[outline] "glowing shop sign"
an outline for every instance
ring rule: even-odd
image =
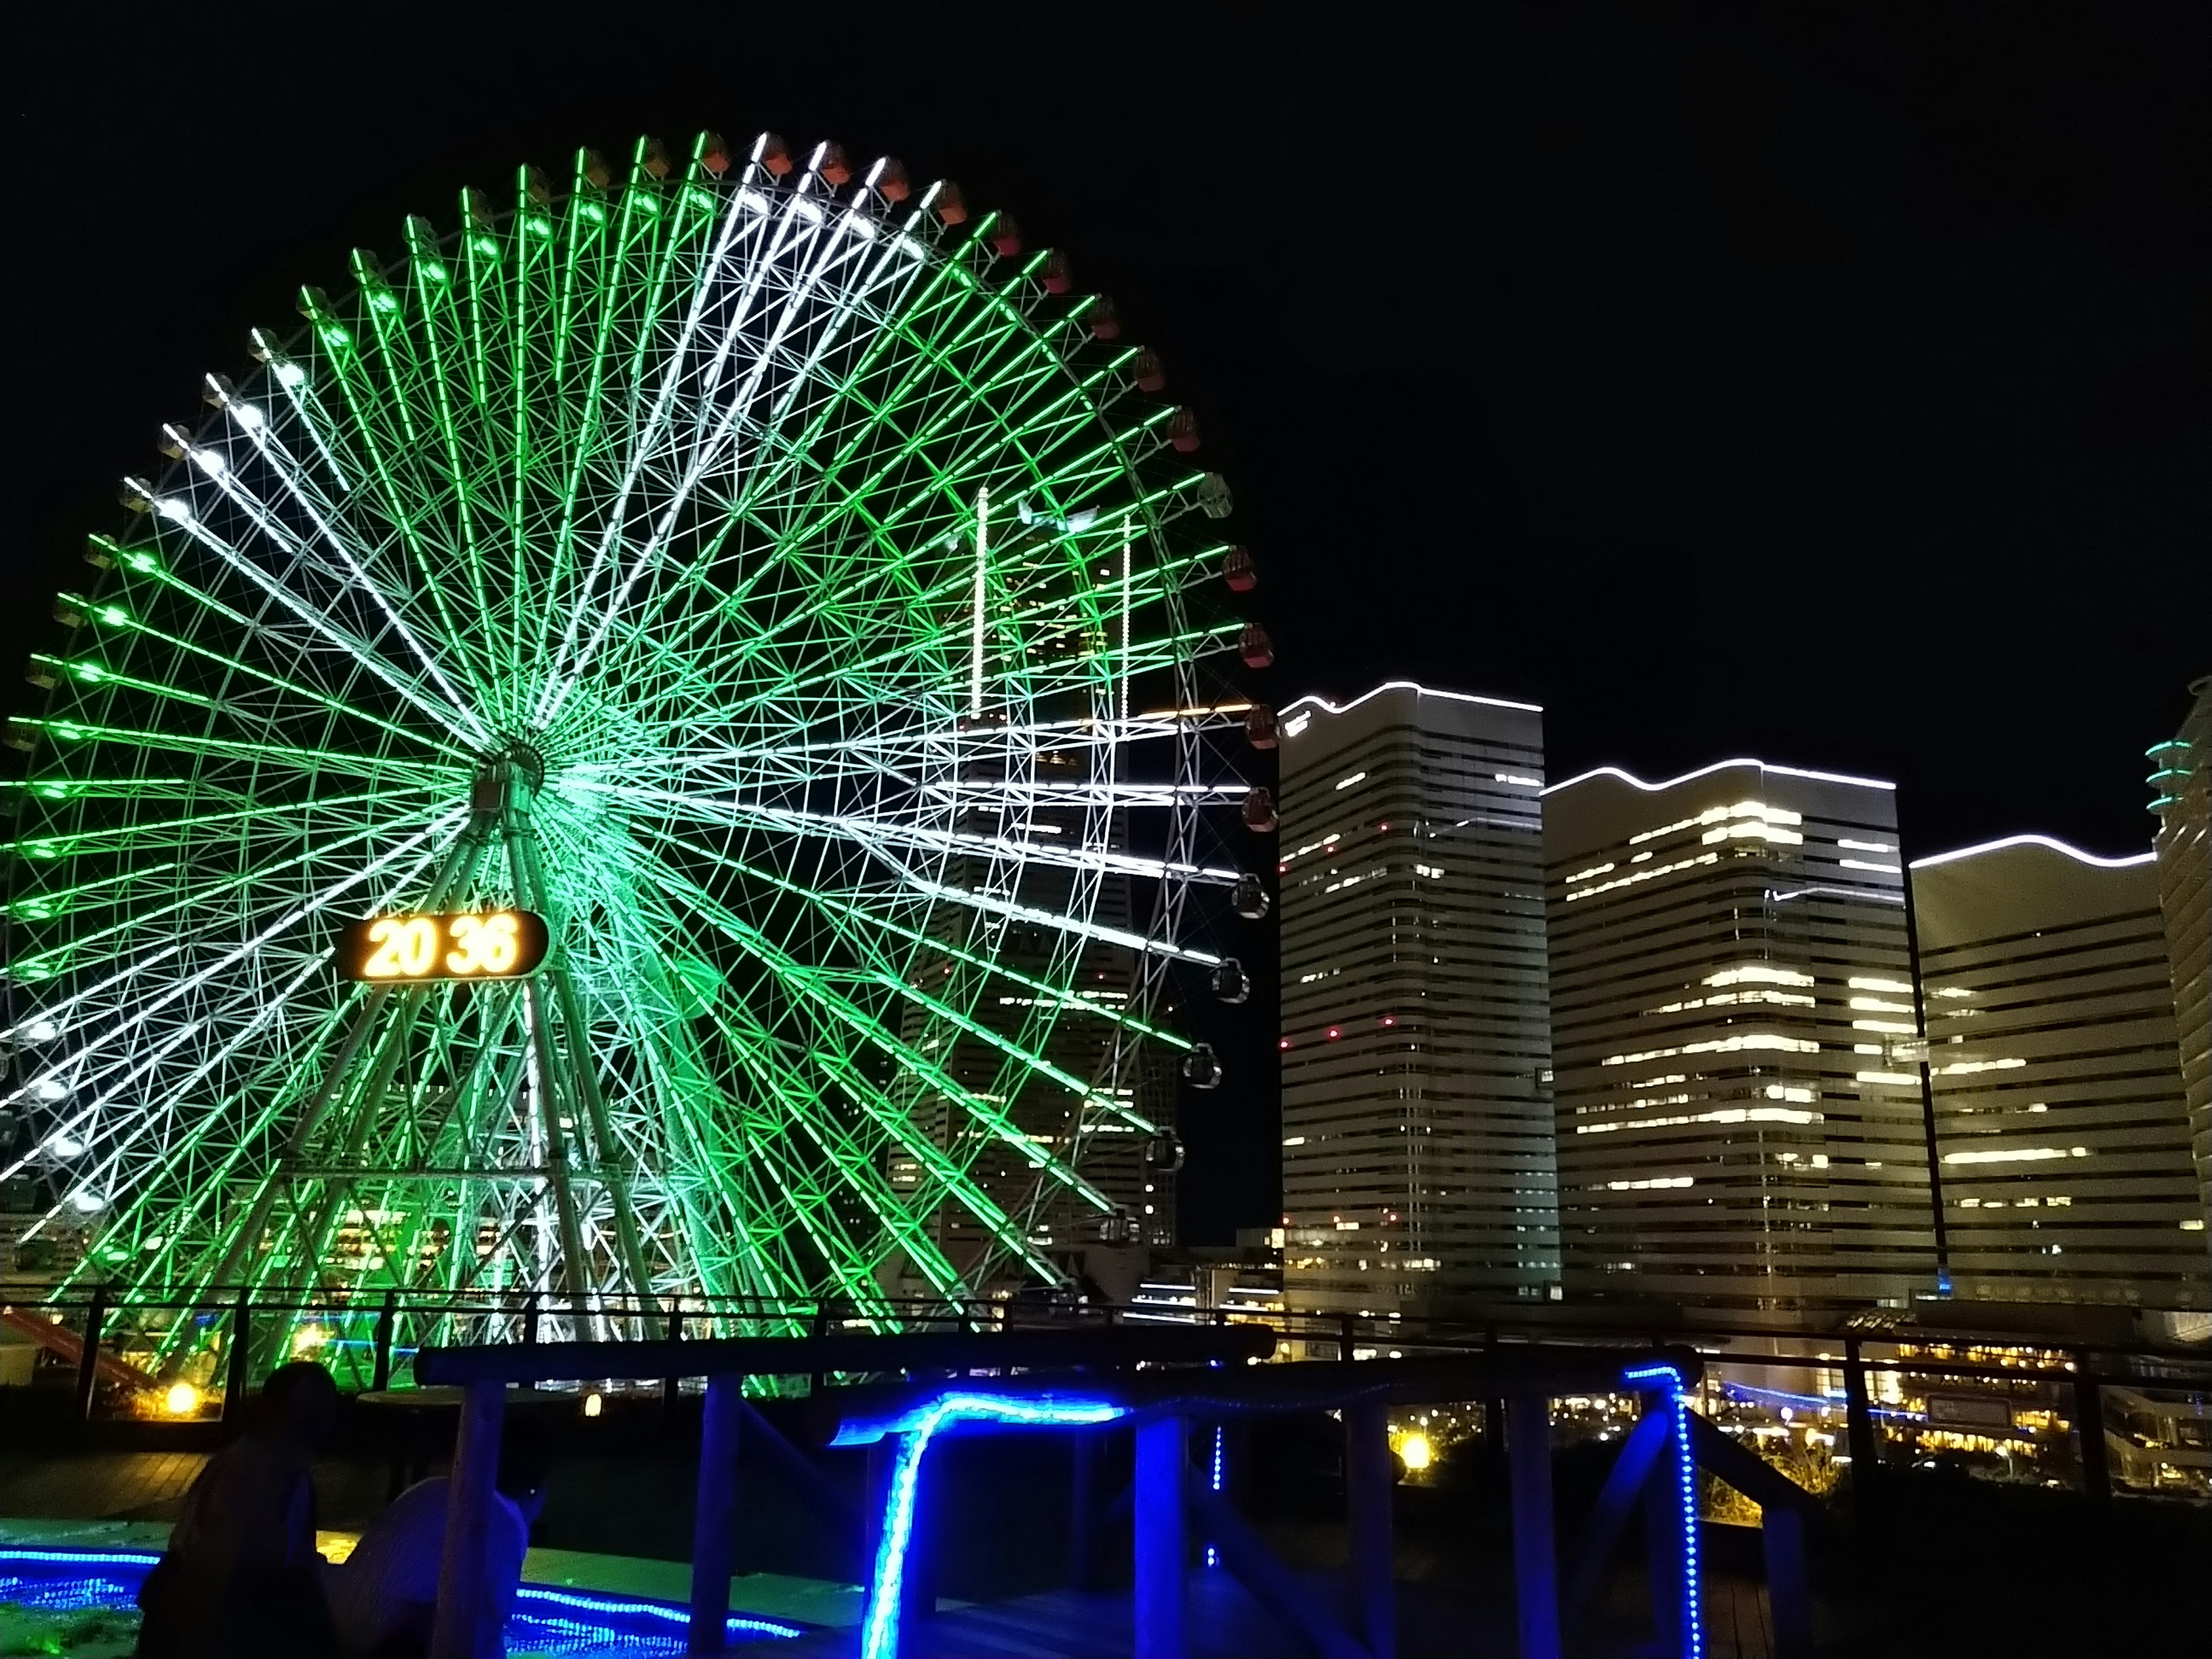
[[[528,911],[504,909],[448,915],[391,915],[351,923],[341,935],[336,957],[341,975],[348,979],[374,982],[517,978],[532,972],[544,962],[550,936],[544,919]]]

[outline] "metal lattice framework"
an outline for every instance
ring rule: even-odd
[[[30,750],[9,905],[9,1109],[30,1121],[0,1172],[40,1176],[52,1205],[27,1231],[88,1230],[87,1267],[151,1298],[225,1284],[298,1291],[538,1291],[580,1326],[611,1297],[824,1297],[882,1310],[892,1286],[945,1297],[1066,1274],[1054,1247],[1121,1203],[1086,1175],[1087,1147],[1158,1133],[1133,1083],[1144,1054],[1194,1048],[1156,1018],[1172,964],[1221,965],[1186,940],[1186,893],[1239,876],[1210,848],[1206,814],[1245,794],[1214,744],[1245,707],[1202,691],[1205,658],[1236,646],[1237,623],[1197,614],[1226,491],[1177,452],[1188,418],[1147,396],[1103,301],[1065,295],[1065,266],[936,185],[911,202],[895,163],[853,181],[833,146],[794,168],[772,139],[735,158],[708,135],[684,167],[645,141],[624,179],[586,152],[565,195],[524,168],[511,211],[465,191],[458,234],[410,219],[397,264],[356,254],[349,298],[306,289],[296,339],[258,333],[250,381],[209,376],[205,420],[166,431],[169,468],[125,487],[134,533],[93,543],[96,591],[63,598],[70,648],[37,659],[50,703],[11,735]],[[521,902],[552,919],[555,953],[534,979],[506,985],[346,985],[330,964],[337,927],[382,910]]]

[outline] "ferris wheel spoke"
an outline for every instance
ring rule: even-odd
[[[618,793],[630,803],[659,805],[678,818],[696,823],[770,830],[794,836],[828,838],[871,854],[887,847],[933,854],[976,854],[1020,860],[1035,866],[1156,878],[1166,875],[1218,886],[1233,886],[1241,877],[1236,870],[1160,860],[1096,846],[1061,847],[1051,842],[938,829],[925,824],[894,822],[887,818],[806,811],[708,795],[686,797],[673,792],[633,787]],[[1097,805],[1132,807],[1173,803],[1133,790],[1125,797],[1107,793],[1091,803],[1032,802],[1023,810],[1065,805]],[[579,785],[579,793],[599,793],[597,788]]]
[[[228,539],[214,532],[180,497],[161,496],[155,503],[155,514],[254,586],[315,636],[366,669],[386,686],[461,742],[483,741],[484,733],[465,730],[474,720],[466,708],[426,691],[387,663],[369,642],[338,626],[328,612],[295,596]],[[149,574],[165,575],[159,561]]]
[[[893,1033],[876,1017],[835,988],[823,974],[795,960],[713,896],[664,866],[654,872],[657,884],[775,975],[786,991],[808,1001],[830,1017],[830,1021],[890,1058],[901,1068],[955,1102],[1027,1164],[1047,1173],[1103,1212],[1110,1212],[1113,1205],[1073,1170],[1059,1166],[994,1103],[961,1085],[939,1065]]]
[[[283,872],[334,860],[337,849],[388,833],[382,825],[363,828],[260,869],[207,883],[167,903],[136,911],[131,916],[106,927],[76,934],[64,941],[15,959],[10,965],[10,976],[20,982],[35,983],[84,963],[104,963],[128,953],[128,945],[94,954],[89,947],[145,933],[164,938],[175,936],[184,919],[203,911],[220,917],[236,914],[236,906],[224,901],[255,890]],[[341,877],[338,887],[352,884],[361,878],[356,869]]]
[[[887,1135],[890,1144],[916,1164],[928,1181],[930,1190],[916,1194],[931,1208],[939,1196],[959,1205],[990,1237],[1049,1283],[1059,1283],[1065,1276],[1015,1228],[1007,1214],[946,1150],[918,1125],[869,1077],[848,1048],[833,1043],[816,1046],[811,1056],[823,1079],[843,1091]],[[919,1229],[901,1224],[896,1239],[919,1269],[942,1294],[956,1297],[971,1293],[965,1279]],[[872,1157],[848,1155],[851,1178],[873,1184],[890,1214],[903,1211],[899,1196],[884,1180]],[[849,1137],[829,1117],[809,1104],[819,1089],[800,1088],[798,1106],[809,1129],[849,1143]]]
[[[832,274],[839,258],[852,258],[854,250],[840,251],[834,239],[814,235],[818,246],[793,290],[783,296],[768,338],[726,405],[712,396],[714,383],[745,319],[741,309],[755,297],[751,287],[742,295],[740,317],[725,330],[710,371],[706,406],[721,410],[710,431],[698,442],[623,578],[611,592],[602,616],[576,653],[573,672],[558,695],[562,698],[597,654],[642,574],[660,556],[693,493],[750,422],[748,413],[763,391],[769,366],[779,361],[789,333],[806,314],[812,291]],[[809,319],[815,330],[805,356],[788,373],[788,386],[761,425],[775,428],[788,416],[792,404],[818,372],[821,361],[842,336],[845,323],[878,283],[884,270],[897,268],[889,248],[879,252],[869,274],[838,292],[822,319]],[[787,220],[811,204],[809,198],[793,196],[785,214]],[[757,269],[763,273],[773,266],[775,250]],[[817,223],[830,219],[826,210],[817,210]]]
[[[208,376],[212,395],[261,461],[263,471],[275,477],[289,507],[312,526],[313,538],[296,533],[271,506],[246,487],[234,454],[227,459],[209,447],[191,446],[180,432],[175,435],[187,459],[198,467],[222,495],[296,568],[324,570],[331,580],[363,596],[428,678],[455,715],[468,718],[468,705],[404,616],[404,588],[398,597],[376,580],[356,547],[373,545],[376,539],[340,527],[343,513],[314,483],[307,471],[281,438],[265,409],[238,398],[227,384]],[[404,520],[398,521],[403,538],[409,526]],[[303,402],[295,395],[293,408],[299,410]],[[427,572],[428,564],[418,558],[417,568]]]
[[[908,926],[851,900],[781,876],[726,853],[661,831],[654,833],[685,854],[707,859],[748,879],[801,898],[835,918],[945,956],[968,967],[995,975],[1056,1007],[1113,1023],[1170,1047],[1188,1049],[1191,1040],[1122,1010],[1109,1007],[1024,971],[1002,959],[989,957],[919,928]],[[880,954],[872,947],[870,956],[880,962]]]
[[[731,605],[744,605],[758,589],[760,583],[828,525],[848,514],[871,523],[872,545],[886,550],[886,526],[866,520],[866,492],[896,469],[918,458],[928,437],[942,434],[933,428],[902,444],[890,459],[816,520],[781,531],[766,523],[761,526],[774,550],[728,598]],[[796,443],[783,450],[779,459],[740,495],[732,507],[724,529],[691,569],[702,575],[714,568],[714,556],[731,529],[759,510],[817,441],[819,422]],[[861,410],[863,418],[856,422],[850,439],[821,471],[823,480],[836,476],[868,439],[890,429],[890,408],[871,408],[856,389],[857,373],[823,401],[823,422],[842,400]],[[941,374],[948,349],[941,346],[916,354],[895,398]],[[878,345],[886,345],[896,332],[911,332],[915,314],[942,288],[947,266],[941,270],[901,318],[878,330]],[[933,486],[941,495],[955,470],[939,466],[932,471]],[[975,324],[997,319],[988,306],[972,313]],[[653,632],[650,617],[639,623],[642,632]],[[988,434],[975,452],[987,446],[992,434]]]
[[[642,1050],[658,1085],[670,1166],[663,1173],[678,1203],[694,1217],[692,1237],[706,1255],[723,1255],[743,1277],[748,1292],[725,1282],[722,1294],[747,1293],[768,1298],[805,1296],[808,1278],[791,1255],[788,1235],[780,1225],[763,1228],[757,1218],[777,1214],[769,1175],[755,1154],[769,1132],[740,1101],[731,1101],[741,1150],[732,1152],[722,1133],[727,1125],[722,1115],[697,1109],[702,1102],[728,1099],[711,1081],[688,1035],[657,1024],[639,1025]]]
[[[755,687],[732,706],[725,704],[725,718],[745,716],[779,699],[863,682],[871,671],[888,674],[907,670],[933,654],[943,657],[954,642],[955,629],[895,637],[895,642],[860,658],[838,659],[804,671],[790,671]],[[1177,665],[1194,653],[1226,651],[1235,645],[1242,624],[1228,621],[1208,628],[1187,629],[1127,643],[1119,671],[1121,679]],[[1108,663],[1079,659],[1071,671],[1057,674],[1024,665],[1018,683],[1031,700],[1061,693],[1103,688]],[[729,657],[708,664],[712,676],[725,682],[740,678],[769,646],[750,641]],[[942,604],[964,592],[972,577],[956,574],[941,579],[921,597]],[[997,623],[1002,631],[1013,630],[1045,612],[1052,601],[1040,599]],[[991,701],[1003,706],[1007,685],[1001,671],[988,667]]]
[[[100,1030],[94,1045],[119,1041],[199,990],[202,986],[254,955],[285,932],[325,908],[349,892],[371,884],[411,854],[420,854],[396,884],[403,886],[420,875],[432,854],[420,851],[441,830],[455,827],[462,815],[456,811],[350,871],[307,898],[287,907],[276,918],[208,964],[182,975],[155,995],[131,998],[130,1012]],[[88,987],[43,1005],[34,1016],[17,1022],[7,1035],[15,1036],[35,1022],[56,1023],[92,998],[113,995],[134,978],[165,964],[179,953],[179,946],[169,943]],[[0,1101],[10,1104],[58,1074],[51,1065]]]
[[[941,1293],[951,1296],[963,1293],[959,1275],[879,1172],[876,1155],[859,1146],[833,1117],[815,1109],[819,1089],[743,1002],[711,1007],[708,1013],[733,1060],[776,1108],[781,1123],[797,1126],[830,1161],[841,1184],[864,1205]],[[795,1206],[798,1217],[848,1299],[873,1301],[875,1262],[847,1236],[830,1200],[795,1181],[795,1170],[787,1163],[779,1166],[777,1188]],[[909,1146],[903,1118],[876,1109],[869,1115],[889,1139],[899,1142],[910,1157],[928,1157],[958,1177],[951,1160],[921,1138]],[[776,1130],[765,1125],[765,1131],[748,1137],[747,1155],[778,1163]],[[690,932],[664,902],[660,913],[669,936],[682,937]],[[866,1101],[879,1107],[882,1097],[871,1088]]]
[[[582,568],[561,639],[549,654],[552,671],[535,715],[539,722],[551,719],[579,677],[592,647],[572,662],[583,617],[614,547],[629,523],[631,499],[678,402],[684,369],[714,289],[714,281],[741,228],[753,230],[771,216],[754,213],[742,197],[725,209],[714,247],[691,292],[682,324],[666,356],[653,402],[629,454],[589,563]],[[735,305],[735,314],[724,330],[720,349],[726,352],[752,313],[769,277],[795,235],[801,241],[811,240],[815,227],[789,209],[774,217],[768,247],[748,264]],[[657,203],[641,146],[621,207],[625,223],[638,204]],[[676,246],[672,235],[665,258],[657,263],[657,282],[665,281],[666,264]],[[675,213],[655,212],[655,226],[674,228]],[[641,358],[646,339],[642,330],[638,339]]]
[[[879,939],[854,932],[856,924],[947,956],[991,974],[998,969],[975,954],[931,939],[919,930],[895,927],[854,907],[730,860],[717,860],[774,887],[809,899],[861,960],[874,963],[865,975],[881,988],[927,1012],[949,1027],[963,1032],[1012,1061],[1024,1077],[1037,1077],[1073,1093],[1089,1106],[1115,1116],[1141,1133],[1154,1133],[1157,1126],[1054,1063],[1044,1054],[1044,1033],[1024,1034],[1028,1041],[1020,1042],[923,990],[881,954]],[[1066,1006],[1084,1008],[1113,1020],[1118,1012],[1099,1008],[1096,1003],[1068,993],[1030,1001],[1036,1018],[1048,1021]],[[676,845],[711,858],[717,855],[689,843],[676,842]],[[1042,990],[1042,982],[1028,979],[1029,985]]]
[[[93,624],[112,630],[128,641],[149,641],[266,687],[275,692],[466,763],[473,758],[468,751],[435,734],[412,728],[362,709],[333,696],[243,662],[196,642],[152,626],[118,603],[94,602],[65,592],[60,601]],[[69,663],[54,658],[55,667],[82,684],[94,684],[122,680],[97,662]],[[155,695],[168,695],[216,708],[216,702],[146,683],[131,682],[149,686]]]

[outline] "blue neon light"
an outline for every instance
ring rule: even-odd
[[[1209,1481],[1210,1489],[1217,1494],[1224,1490],[1225,1470],[1225,1425],[1216,1424],[1212,1431]],[[1209,1540],[1205,1548],[1204,1563],[1208,1569],[1219,1565],[1218,1546]]]
[[[1679,1499],[1679,1514],[1683,1536],[1680,1652],[1684,1659],[1703,1659],[1704,1651],[1698,1498],[1695,1460],[1692,1447],[1687,1401],[1680,1373],[1670,1365],[1655,1364],[1629,1368],[1622,1373],[1625,1382],[1660,1385],[1665,1391],[1669,1409]]]
[[[862,1632],[861,1659],[896,1659],[899,1640],[898,1609],[910,1539],[921,1462],[933,1437],[946,1424],[960,1420],[985,1420],[1032,1426],[1076,1426],[1102,1424],[1127,1414],[1127,1408],[1105,1401],[951,1392],[885,1424],[842,1427],[833,1444],[864,1443],[890,1432],[902,1436],[890,1481],[875,1571]]]
[[[539,1609],[560,1609],[599,1620],[637,1619],[667,1626],[677,1635],[688,1625],[688,1610],[671,1605],[595,1593],[524,1584],[518,1589],[515,1617],[521,1625],[510,1626],[510,1640],[520,1635],[533,1650],[541,1644],[532,1637],[550,1631],[598,1650],[612,1644],[644,1652],[670,1653],[662,1637],[634,1638],[605,1623],[591,1623]],[[0,1598],[58,1608],[129,1607],[134,1597],[137,1585],[80,1573],[78,1577],[32,1583],[0,1576],[7,1593]],[[9,1565],[80,1570],[106,1567],[149,1571],[161,1557],[157,1551],[95,1551],[59,1547],[13,1547],[0,1548],[0,1575]],[[803,1627],[757,1617],[730,1615],[725,1627],[730,1636],[794,1638],[805,1633]]]

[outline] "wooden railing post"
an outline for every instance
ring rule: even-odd
[[[1181,1416],[1165,1416],[1139,1424],[1135,1431],[1136,1459],[1133,1498],[1134,1562],[1134,1659],[1188,1659],[1186,1589],[1187,1537],[1183,1474],[1187,1462],[1186,1426]]]
[[[97,1390],[99,1348],[102,1335],[107,1304],[105,1287],[94,1290],[88,1309],[75,1387],[78,1418],[89,1421],[93,1414]]]
[[[449,1492],[429,1659],[494,1659],[501,1650],[501,1635],[483,1592],[490,1520],[495,1503],[506,1384],[495,1380],[465,1383],[449,1483]]]
[[[241,1421],[246,1410],[251,1378],[251,1328],[252,1310],[249,1292],[241,1289],[234,1304],[229,1346],[227,1357],[225,1392],[220,1418],[226,1425]]]
[[[2100,1386],[2094,1370],[2094,1356],[2084,1352],[2075,1356],[2075,1369],[2073,1381],[2074,1412],[2084,1494],[2093,1505],[2102,1507],[2108,1502],[2111,1492],[2108,1449],[2105,1437]]]
[[[1788,1505],[1776,1504],[1761,1507],[1762,1544],[1775,1648],[1775,1659],[1813,1659],[1814,1649],[1811,1598],[1803,1515]]]
[[[1507,1399],[1505,1435],[1510,1486],[1519,1659],[1560,1659],[1561,1648],[1553,1504],[1549,1401],[1542,1395],[1516,1395]]]
[[[1869,1522],[1873,1498],[1872,1489],[1880,1472],[1880,1449],[1872,1413],[1867,1369],[1859,1337],[1846,1338],[1844,1374],[1847,1420],[1847,1441],[1851,1459],[1851,1485],[1854,1510],[1862,1525]]]
[[[1357,1630],[1371,1659],[1395,1659],[1394,1496],[1396,1465],[1389,1445],[1388,1402],[1372,1397],[1355,1401],[1345,1407],[1346,1496]]]
[[[392,1368],[392,1349],[395,1338],[398,1303],[398,1291],[387,1290],[374,1328],[372,1390],[381,1394],[389,1389]]]
[[[680,1395],[680,1376],[672,1373],[662,1379],[662,1403],[664,1417],[672,1417],[676,1411]],[[681,1341],[683,1335],[683,1317],[681,1298],[672,1298],[667,1319],[666,1330],[667,1340],[672,1343]]]
[[[697,1470],[688,1649],[694,1655],[720,1653],[726,1646],[734,1551],[742,1413],[742,1377],[726,1374],[708,1377],[702,1408],[701,1449]]]
[[[1080,1592],[1091,1589],[1095,1581],[1097,1499],[1096,1485],[1099,1439],[1096,1432],[1079,1427],[1069,1433],[1072,1449],[1070,1517],[1070,1588]]]

